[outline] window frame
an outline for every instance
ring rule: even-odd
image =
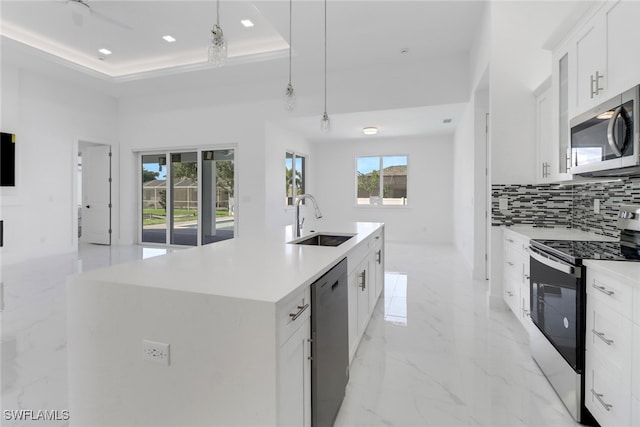
[[[357,208],[373,208],[396,209],[405,209],[410,207],[409,200],[409,155],[405,154],[382,154],[376,155],[364,154],[355,156],[355,171],[354,175],[355,193],[354,201]],[[406,175],[406,191],[405,202],[402,204],[384,204],[384,176],[383,172],[384,166],[384,158],[403,157],[406,159],[407,174]],[[378,158],[378,169],[380,174],[378,194],[382,194],[381,200],[381,204],[360,204],[358,201],[358,161],[362,158]]]
[[[302,159],[301,184],[300,186],[301,194],[305,194],[306,188],[306,174],[308,155],[294,150],[285,150],[285,208],[293,208],[295,205],[296,194],[292,191],[292,196],[289,198],[288,191],[288,185],[290,184],[292,188],[297,188],[293,181],[296,174],[296,163],[298,158]],[[291,154],[292,170],[291,182],[287,178],[287,162],[289,158]],[[305,205],[305,200],[303,200],[301,204]]]

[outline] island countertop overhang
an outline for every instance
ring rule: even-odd
[[[76,280],[91,280],[226,297],[276,303],[301,288],[309,285],[341,260],[383,226],[384,223],[354,222],[339,224],[318,224],[315,228],[316,233],[354,234],[354,237],[335,247],[325,247],[290,244],[294,238],[291,226],[284,227],[269,238],[238,238],[203,246],[173,252],[169,254],[74,275],[68,280],[71,287]]]

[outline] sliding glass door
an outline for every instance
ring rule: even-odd
[[[167,171],[165,154],[150,154],[141,156],[142,160],[142,242],[149,243],[167,243],[167,198],[166,173]]]
[[[202,208],[201,237],[202,244],[212,243],[217,241],[229,239],[234,237],[235,221],[235,200],[234,196],[235,184],[235,161],[234,150],[214,150],[202,152]]]
[[[198,237],[198,165],[196,152],[187,152],[185,153],[171,153],[170,181],[171,195],[171,200],[169,216],[170,238],[170,244],[175,245],[196,246]]]
[[[142,192],[142,201],[141,243],[154,243],[187,246],[202,245],[233,238],[235,234],[235,149],[230,149],[204,150],[147,154],[141,155]]]

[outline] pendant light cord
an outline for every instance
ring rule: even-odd
[[[289,25],[289,46],[290,44],[289,51],[289,82],[290,86],[291,84],[292,53],[292,0],[290,0],[289,3],[289,16],[290,20]]]
[[[327,93],[327,0],[325,0],[324,3],[324,112],[326,115]]]
[[[216,5],[216,13],[217,17],[216,24],[219,28],[219,16],[220,18],[219,9],[219,0],[217,0]]]

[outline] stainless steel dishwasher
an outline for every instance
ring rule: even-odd
[[[311,364],[311,414],[313,427],[324,427],[333,425],[345,394],[345,390],[349,375],[348,344],[348,316],[347,259],[345,258],[311,285],[311,337],[312,341],[311,350],[312,357]]]

